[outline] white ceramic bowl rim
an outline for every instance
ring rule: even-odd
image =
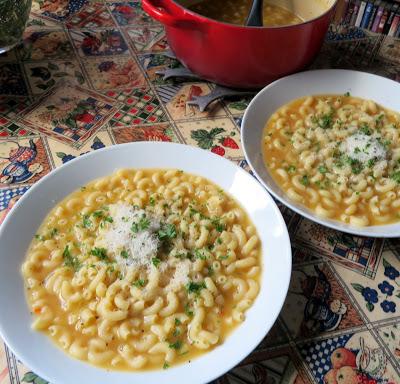
[[[291,253],[290,242],[286,226],[279,210],[273,200],[259,183],[245,171],[227,160],[203,150],[180,144],[147,142],[117,145],[93,152],[73,160],[52,172],[37,183],[22,197],[8,215],[0,229],[0,293],[0,335],[17,356],[36,373],[53,384],[66,384],[75,383],[96,384],[107,383],[120,384],[145,382],[149,384],[156,383],[192,384],[209,382],[234,367],[256,347],[273,325],[283,305],[289,285],[291,270]],[[260,293],[252,307],[248,310],[246,320],[227,339],[221,346],[188,364],[183,364],[159,371],[137,372],[106,371],[69,357],[44,334],[30,330],[31,317],[25,299],[20,268],[27,248],[38,227],[53,206],[74,190],[94,179],[110,174],[118,168],[177,168],[206,177],[231,193],[243,206],[258,229],[263,245],[263,269]]]
[[[377,226],[359,227],[354,226],[329,219],[323,219],[307,208],[289,199],[272,178],[264,164],[261,151],[262,135],[265,125],[269,118],[278,108],[287,103],[298,98],[311,95],[342,94],[349,92],[353,96],[375,100],[379,104],[391,110],[400,111],[400,84],[392,80],[379,76],[367,73],[350,70],[341,70],[323,69],[302,72],[282,78],[270,84],[258,93],[246,109],[242,123],[241,137],[246,159],[258,179],[273,196],[295,212],[317,223],[336,230],[360,236],[393,238],[400,236],[400,223]]]

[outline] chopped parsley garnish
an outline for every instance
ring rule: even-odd
[[[391,140],[385,140],[383,143],[383,145],[386,147],[384,148],[388,148],[390,146],[391,142]]]
[[[128,253],[125,249],[121,251],[120,256],[125,259],[127,259],[129,255],[128,254]]]
[[[90,252],[91,255],[95,256],[100,260],[105,261],[109,261],[107,254],[107,250],[104,248],[94,247]]]
[[[313,116],[312,121],[315,124],[319,127],[325,130],[326,129],[331,129],[334,122],[333,121],[333,112],[332,110],[329,114],[325,114],[318,116]]]
[[[383,142],[381,137],[378,137],[377,140],[379,143],[385,147],[386,150],[391,143],[391,141],[389,140],[384,140]]]
[[[182,259],[191,259],[192,257],[192,255],[188,252],[179,252],[181,253],[176,253],[174,257],[178,259],[184,260]]]
[[[171,366],[166,362],[164,362],[163,367],[164,370],[169,368]]]
[[[158,238],[161,240],[172,239],[176,237],[177,235],[175,225],[171,224],[166,224],[163,228],[158,231]]]
[[[136,287],[141,288],[139,287],[144,287],[146,283],[147,282],[143,279],[139,279],[137,280],[132,284]]]
[[[177,350],[181,349],[182,345],[182,342],[179,340],[174,343],[170,343],[169,345],[169,348]]]
[[[208,219],[208,217],[203,214],[199,211],[192,207],[190,207],[189,212],[190,217],[192,217],[197,214],[199,214],[200,218],[203,219]]]
[[[92,223],[90,219],[89,220],[89,215],[85,214],[84,216],[83,214],[82,224],[84,228],[90,228],[92,225]]]
[[[206,260],[206,255],[204,255],[203,251],[199,249],[197,249],[194,251],[196,259]]]
[[[213,276],[214,272],[214,270],[212,266],[207,266],[208,274],[208,276]]]
[[[102,210],[98,210],[94,212],[93,213],[92,215],[97,218],[102,218],[104,213]]]
[[[228,259],[229,256],[227,255],[223,256],[219,256],[218,259],[219,260],[224,260]]]
[[[152,264],[156,267],[158,267],[161,262],[162,261],[158,258],[152,258]]]
[[[219,218],[214,218],[216,219],[212,219],[212,223],[215,228],[218,232],[223,232],[225,229],[225,225],[221,223]]]
[[[182,324],[182,322],[178,319],[180,318],[175,318],[175,326],[178,326]]]
[[[71,255],[71,253],[69,249],[69,245],[66,245],[64,249],[63,254],[64,262],[65,266],[73,268],[76,271],[80,270],[81,264],[77,257]]]
[[[178,328],[175,328],[172,335],[175,337],[179,336],[181,332],[180,331]]]
[[[149,228],[150,224],[150,220],[144,216],[145,217],[141,217],[138,223],[133,223],[131,227],[132,232],[137,233],[141,231],[143,231]]]
[[[367,123],[363,123],[360,127],[359,129],[360,131],[361,132],[366,135],[369,136],[373,133],[372,132]]]
[[[305,175],[300,179],[300,183],[304,185],[304,186],[308,186],[310,184],[309,177],[306,175]]]
[[[113,218],[110,216],[108,216],[104,218],[104,221],[111,223],[113,223]]]
[[[324,174],[328,172],[328,170],[326,166],[324,165],[322,165],[318,167],[318,171],[322,174]]]
[[[376,119],[376,126],[380,128],[382,126],[383,122],[384,114],[380,114]]]
[[[36,233],[35,238],[36,240],[40,241],[44,241],[45,240],[44,236],[37,234]]]
[[[291,166],[287,167],[287,172],[292,173],[294,173],[296,171],[296,167],[293,165],[289,165]]]
[[[188,293],[193,293],[197,295],[199,294],[201,290],[206,288],[205,282],[198,283],[191,281],[186,286]]]
[[[328,180],[323,180],[322,182],[320,181],[316,181],[315,184],[319,189],[328,189],[330,185],[330,181]]]
[[[356,159],[354,159],[346,155],[342,154],[341,153],[334,163],[335,167],[341,168],[345,165],[343,164],[348,164],[351,168],[352,172],[355,174],[359,174],[363,171],[364,166],[362,162]]]
[[[333,122],[332,117],[332,113],[328,114],[326,114],[321,116],[318,122],[319,127],[320,127],[323,129],[327,129],[332,127]]]
[[[49,234],[52,239],[58,232],[58,229],[57,228],[53,228],[50,232]]]
[[[220,238],[218,238],[217,241],[218,244],[222,244],[222,239]]]
[[[149,204],[152,206],[156,205],[155,204],[155,198],[151,196],[149,199]]]
[[[393,173],[390,177],[392,179],[398,183],[399,185],[400,183],[400,171],[397,171]]]
[[[346,92],[344,95],[344,96],[349,97],[351,96],[350,92]]]
[[[375,158],[368,160],[367,165],[369,168],[373,167],[375,164],[377,160],[378,159]]]
[[[190,307],[188,303],[186,303],[184,307],[184,310],[185,314],[186,314],[191,317],[194,315],[194,314]]]
[[[359,160],[348,157],[347,157],[346,161],[351,167],[353,173],[356,174],[360,174],[364,168],[362,163]]]

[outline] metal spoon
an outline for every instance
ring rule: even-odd
[[[253,0],[252,6],[249,14],[245,23],[246,26],[263,26],[263,0]]]

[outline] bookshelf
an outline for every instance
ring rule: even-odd
[[[377,33],[394,37],[400,37],[400,0],[339,0],[334,20],[336,23],[359,27]]]

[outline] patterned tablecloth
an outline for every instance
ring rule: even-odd
[[[185,102],[195,96],[207,94],[213,86],[205,82],[166,82],[156,75],[157,70],[181,65],[163,54],[168,48],[162,27],[142,12],[139,2],[90,2],[83,0],[36,0],[33,5],[32,13],[22,46],[0,57],[0,223],[18,199],[33,184],[53,169],[82,154],[110,145],[143,140],[176,141],[210,150],[226,157],[247,170],[240,141],[240,119],[249,100],[239,99],[214,103],[208,112],[201,113],[194,107],[188,107]],[[280,207],[288,225],[293,247],[293,275],[289,293],[280,317],[269,334],[253,353],[238,366],[217,381],[221,383],[331,383],[346,384],[400,383],[400,241],[357,237],[329,230],[302,218],[285,207]],[[332,26],[323,49],[313,68],[352,68],[375,73],[400,81],[400,41],[358,29]],[[47,383],[20,362],[4,344],[0,341],[0,383]],[[61,81],[65,82],[62,88],[53,87]],[[356,367],[337,368],[344,365]]]

